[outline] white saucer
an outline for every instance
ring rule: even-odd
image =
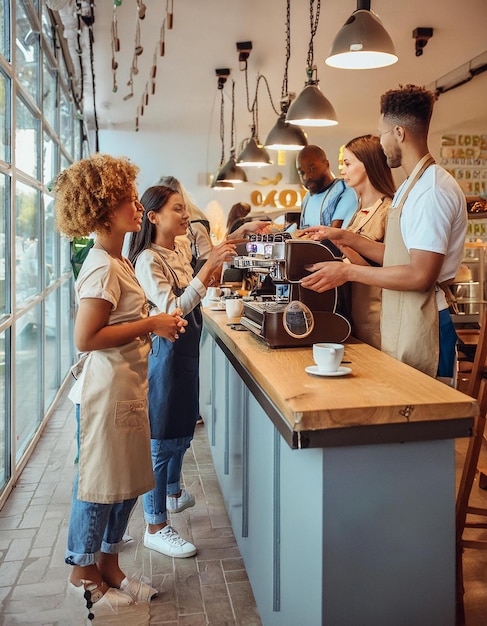
[[[325,372],[320,372],[315,364],[314,366],[309,366],[304,369],[308,374],[317,375],[315,376],[334,377],[343,376],[348,374],[352,372],[352,369],[348,367],[340,366],[337,371]]]

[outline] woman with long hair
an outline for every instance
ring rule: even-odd
[[[326,227],[318,227],[306,229],[306,233],[314,240],[330,240],[337,246],[348,261],[355,264],[367,265],[374,264],[356,252],[353,245],[357,237],[363,237],[380,242],[384,241],[387,216],[395,190],[393,178],[378,137],[373,135],[363,135],[350,140],[344,147],[342,172],[345,183],[356,191],[358,198],[358,208],[345,229]],[[352,283],[351,303],[352,333],[355,337],[379,349],[381,345],[380,332],[381,289],[360,283]]]
[[[153,307],[151,314],[168,313],[180,308],[188,324],[185,332],[175,344],[154,336],[149,357],[149,411],[152,459],[156,485],[143,496],[144,517],[147,524],[143,545],[166,555],[179,558],[194,556],[197,547],[184,539],[168,524],[167,512],[176,513],[194,505],[194,497],[179,484],[184,455],[190,445],[199,413],[199,346],[202,323],[200,303],[206,294],[207,287],[218,281],[223,263],[236,254],[235,245],[226,241],[212,248],[205,263],[194,277],[189,242],[183,237],[188,227],[189,214],[181,194],[168,186],[157,185],[146,190],[140,199],[144,209],[141,230],[132,234],[128,256],[134,265],[137,278]]]

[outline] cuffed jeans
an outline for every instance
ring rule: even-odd
[[[125,533],[131,513],[137,501],[137,498],[111,504],[105,504],[80,501],[77,497],[79,477],[77,473],[74,483],[72,499],[72,503],[68,533],[68,543],[66,552],[65,561],[68,565],[84,566],[91,565],[97,562],[99,553],[115,554],[121,551],[123,547],[122,537]],[[79,425],[80,407],[77,403],[75,413],[78,426],[77,439],[79,456]]]
[[[151,445],[152,461],[156,486],[152,491],[146,493],[142,497],[145,521],[149,524],[160,524],[167,521],[166,496],[178,493],[180,489],[180,478],[184,455],[192,440],[192,436],[170,439],[165,440],[151,439]]]
[[[81,501],[77,499],[78,483],[78,474],[74,482],[72,504],[68,533],[68,542],[65,559],[66,563],[70,565],[84,566],[91,565],[97,562],[100,552],[111,554],[117,554],[123,549],[123,543],[122,539],[126,530],[131,513],[136,503],[137,498],[127,500],[112,504],[106,504]]]

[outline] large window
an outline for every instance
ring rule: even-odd
[[[0,173],[0,320],[4,317],[7,312],[9,305],[6,277],[9,275],[9,270],[7,253],[7,249],[10,249],[10,240],[7,229],[7,209],[10,205],[10,199],[9,188],[10,178]]]
[[[37,178],[39,174],[39,133],[40,121],[19,97],[17,103],[16,154],[16,163],[17,167],[30,176]]]
[[[62,30],[54,28],[44,0],[4,0],[0,5],[0,183],[0,505],[15,481],[25,454],[29,453],[36,434],[52,407],[61,385],[68,375],[74,358],[73,331],[74,303],[69,241],[56,232],[54,224],[54,200],[51,183],[60,171],[81,156],[82,128],[75,114],[69,76],[63,56],[63,47],[57,39]]]
[[[39,250],[40,246],[40,225],[39,221],[40,207],[40,196],[39,192],[24,184],[18,182],[16,190],[16,240],[15,244],[16,254],[16,302],[18,307],[24,306],[30,299],[39,294],[42,287],[41,282],[41,271]]]
[[[40,54],[40,42],[39,31],[36,25],[32,23],[32,16],[27,14],[25,7],[30,5],[28,3],[20,2],[16,2],[16,31],[15,40],[16,46],[15,63],[16,77],[19,82],[34,99],[37,103],[39,96],[39,84],[40,66],[39,62]]]
[[[0,69],[0,159],[9,162],[10,160],[10,110],[10,80]]]

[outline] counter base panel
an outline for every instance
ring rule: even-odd
[[[203,403],[213,459],[229,516],[264,626],[324,625],[329,626],[454,626],[454,589],[455,554],[454,547],[455,457],[453,439],[440,440],[302,449],[290,448],[240,374],[213,340],[207,336],[203,345],[204,361],[202,380],[206,376],[212,391]]]

